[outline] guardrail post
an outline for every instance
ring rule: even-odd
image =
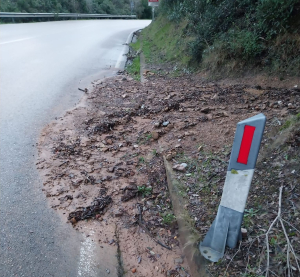
[[[253,175],[266,121],[266,117],[261,113],[238,123],[236,131],[228,168],[221,200],[216,217],[202,243],[199,244],[200,251],[205,258],[211,261],[216,262],[223,257],[226,245],[231,248],[235,248],[238,240],[241,238],[241,226],[245,207]]]

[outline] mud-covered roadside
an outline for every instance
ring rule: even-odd
[[[191,77],[169,78],[156,76],[148,71],[148,81],[142,84],[125,75],[114,77],[94,84],[94,90],[88,92],[79,106],[45,128],[42,134],[39,146],[40,157],[37,165],[44,179],[44,190],[51,206],[56,210],[77,229],[89,235],[93,231],[95,239],[101,244],[107,244],[114,248],[119,243],[125,273],[129,276],[188,276],[188,267],[179,246],[177,228],[168,192],[162,154],[173,163],[179,173],[178,178],[192,178],[193,172],[192,160],[205,161],[207,152],[223,158],[220,165],[215,158],[209,167],[202,168],[211,182],[216,183],[215,177],[221,176],[218,180],[218,184],[222,183],[237,122],[261,112],[267,116],[269,126],[282,122],[290,114],[299,113],[300,95],[298,89],[281,89],[244,85],[221,85],[205,82],[196,76]],[[188,202],[186,207],[193,219],[195,228],[201,233],[205,233],[214,217],[210,209],[217,206],[221,191],[209,189],[204,190],[200,180],[184,179],[183,193]],[[206,191],[209,196],[207,199],[201,199]]]

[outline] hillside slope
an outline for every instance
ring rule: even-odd
[[[279,0],[249,1],[250,0],[238,1],[229,0],[221,1],[177,1],[163,0],[159,9],[159,15],[155,22],[143,31],[144,38],[148,40],[153,51],[165,62],[171,62],[179,64],[183,67],[187,67],[208,71],[218,76],[237,74],[248,72],[265,72],[278,75],[282,78],[299,75],[300,67],[300,35],[299,31],[300,21],[300,2],[296,0],[283,1]]]

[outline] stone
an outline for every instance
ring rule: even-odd
[[[206,116],[208,120],[212,120],[213,119],[213,115],[211,114],[207,114]]]
[[[136,273],[136,268],[134,268],[130,271],[132,271],[132,273]]]
[[[101,215],[100,214],[96,214],[95,218],[99,220],[101,217]]]
[[[166,155],[166,158],[169,162],[174,156],[174,155],[170,153]]]
[[[113,173],[115,169],[115,167],[111,167],[107,169],[108,172]]]
[[[118,210],[114,212],[114,216],[117,217],[121,217],[123,214],[123,212],[119,210]]]
[[[74,217],[73,218],[72,217],[70,221],[73,225],[77,223],[76,219]]]
[[[283,116],[286,116],[288,113],[288,109],[287,108],[283,108],[280,113],[282,117]]]
[[[114,142],[110,139],[107,139],[106,142],[106,143],[110,145]]]
[[[173,169],[179,171],[184,172],[186,170],[187,164],[186,163],[183,163],[179,164],[175,164],[177,165],[173,166]]]
[[[165,121],[165,123],[164,121],[162,125],[165,127],[167,127],[168,126],[170,122],[169,121]]]
[[[175,259],[174,258],[174,263],[177,264],[182,264],[183,263],[183,259],[180,257]]]
[[[154,127],[159,128],[160,126],[160,122],[155,122],[154,125]]]
[[[153,139],[156,140],[159,138],[159,133],[154,131],[154,132],[151,133]]]

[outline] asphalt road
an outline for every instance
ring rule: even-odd
[[[37,153],[36,145],[41,129],[48,123],[76,104],[82,95],[77,87],[85,88],[93,80],[116,73],[116,65],[120,65],[121,54],[124,49],[123,45],[132,31],[148,26],[149,21],[127,20],[79,20],[77,21],[67,21],[21,24],[0,25],[0,273],[0,277],[23,276],[29,277],[56,276],[60,277],[69,276],[108,276],[106,269],[110,270],[110,276],[115,276],[114,262],[109,253],[102,253],[96,245],[74,230],[70,225],[63,222],[56,212],[48,207],[35,164]]]

